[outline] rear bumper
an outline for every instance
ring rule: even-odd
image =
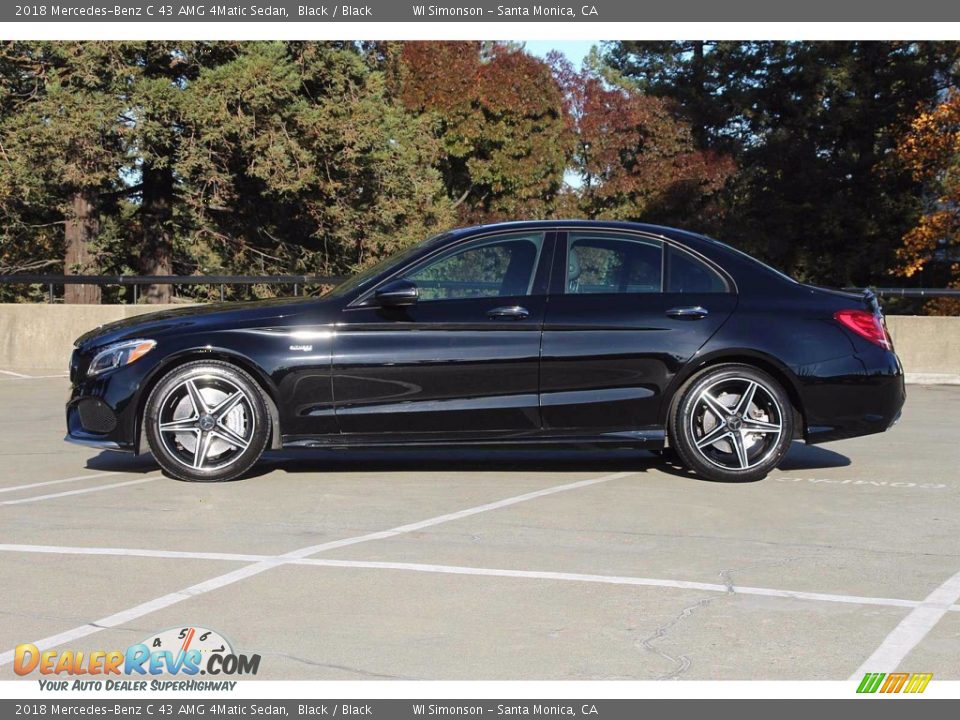
[[[899,420],[906,397],[903,369],[895,353],[878,348],[819,365],[813,374],[813,368],[807,368],[808,374],[800,373],[801,390],[806,422],[804,437],[808,443],[818,443],[884,432]]]

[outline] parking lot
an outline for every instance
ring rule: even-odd
[[[232,641],[235,651],[262,655],[258,679],[706,679],[845,680],[868,670],[930,672],[938,679],[960,679],[960,387],[911,386],[902,422],[888,433],[813,448],[797,442],[777,472],[755,484],[717,484],[685,474],[654,455],[640,451],[272,453],[252,477],[226,484],[187,484],[164,477],[150,459],[71,446],[62,441],[67,380],[56,372],[11,367],[0,374],[0,679],[13,679],[12,650],[19,642],[89,651],[126,647],[167,628],[192,625],[214,628]]]

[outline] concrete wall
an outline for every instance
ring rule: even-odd
[[[0,304],[0,369],[23,369],[65,370],[73,342],[77,336],[104,323],[162,309],[168,306],[122,305],[88,305]],[[911,379],[919,381],[960,381],[960,317],[888,316],[887,321],[897,351]]]
[[[891,316],[886,317],[887,325],[893,340],[894,346],[908,376],[908,381],[919,382],[960,382],[960,317],[906,316]]]
[[[6,368],[29,371],[35,369],[67,371],[69,359],[75,339],[84,333],[106,323],[166,308],[171,306],[123,305],[67,305],[45,304],[0,304],[0,369]]]

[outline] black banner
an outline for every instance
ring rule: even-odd
[[[812,0],[802,3],[772,3],[765,0],[731,0],[721,3],[704,0],[689,0],[683,3],[630,2],[626,0],[531,2],[527,0],[462,0],[458,2],[422,0],[369,0],[344,3],[319,0],[259,0],[255,2],[164,2],[160,0],[61,0],[56,2],[4,3],[0,8],[0,22],[318,22],[322,23],[363,22],[680,22],[693,20],[703,22],[788,22],[827,21],[946,22],[960,20],[960,3],[945,3],[926,0],[904,3],[891,0],[876,0],[867,6],[861,3]]]

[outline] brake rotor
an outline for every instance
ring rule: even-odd
[[[244,438],[246,431],[246,411],[242,403],[237,403],[223,419],[223,424],[238,435]],[[183,420],[193,417],[195,413],[193,404],[189,396],[185,395],[174,408],[173,420]],[[205,404],[209,407],[214,407],[227,398],[227,393],[215,388],[206,387],[208,388],[198,388]],[[207,454],[207,458],[217,458],[236,446],[219,437],[215,437],[211,442]],[[190,452],[195,452],[198,438],[197,434],[193,432],[184,432],[173,435],[177,442],[185,449]]]
[[[707,435],[722,422],[712,411],[706,410],[702,419],[703,435]],[[769,414],[752,401],[745,415],[751,419],[767,422],[770,421]],[[740,399],[741,395],[725,391],[716,397],[720,403],[731,410],[735,408]],[[744,435],[744,446],[747,452],[764,439],[760,433],[749,433]],[[722,453],[734,453],[735,449],[729,439],[724,438],[711,445]]]

